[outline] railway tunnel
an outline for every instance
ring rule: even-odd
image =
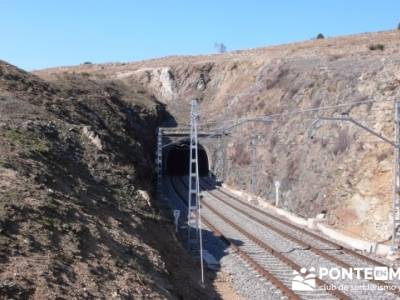
[[[190,144],[189,139],[181,142],[174,144],[167,148],[165,152],[165,174],[169,176],[179,176],[188,175],[189,171],[190,148]],[[205,149],[202,145],[198,144],[198,158],[199,176],[203,177],[209,175],[209,161],[207,153]]]

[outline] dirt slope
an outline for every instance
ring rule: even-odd
[[[168,109],[181,124],[188,123],[189,98],[196,97],[201,100],[200,109],[202,121],[218,121],[246,116],[267,115],[311,108],[315,108],[353,101],[373,100],[377,102],[322,112],[327,116],[347,112],[373,129],[389,137],[393,137],[393,101],[400,98],[400,31],[390,31],[311,41],[216,55],[179,57],[170,57],[140,62],[97,65],[86,65],[37,71],[41,77],[50,78],[62,73],[83,73],[94,78],[111,78],[130,84],[140,84],[144,90],[154,93],[158,99],[168,105]],[[270,126],[243,127],[237,135],[233,134],[221,143],[210,143],[209,147],[213,158],[213,171],[221,175],[223,162],[217,144],[225,147],[229,158],[225,162],[224,181],[240,189],[249,189],[251,158],[250,139],[252,135],[261,135],[257,149],[257,194],[272,200],[274,196],[274,180],[281,180],[282,206],[303,216],[312,217],[321,212],[327,211],[329,223],[350,233],[379,241],[389,239],[391,232],[392,148],[354,126],[342,123],[329,123],[319,127],[314,140],[307,140],[305,132],[317,114],[310,113],[278,118]]]
[[[196,277],[190,272],[194,265],[182,248],[174,243],[170,224],[157,210],[152,202],[154,129],[166,115],[164,107],[149,94],[139,90],[134,86],[108,80],[95,81],[80,75],[60,75],[50,83],[0,60],[0,298],[27,299],[113,299],[212,298],[216,296],[210,291],[199,290]]]

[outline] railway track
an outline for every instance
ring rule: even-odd
[[[274,285],[281,293],[283,298],[292,299],[352,299],[337,289],[335,286],[317,278],[316,279],[316,286],[313,290],[307,291],[292,291],[291,286],[294,272],[300,273],[302,267],[294,261],[273,248],[247,230],[243,229],[241,224],[236,223],[232,218],[228,218],[207,203],[203,202],[202,208],[203,212],[202,219],[204,224],[225,242],[230,245],[243,260],[263,278]],[[178,183],[172,178],[171,185],[177,194],[183,201],[187,201],[182,191],[187,188],[183,182]],[[313,275],[307,272],[303,276]]]
[[[322,249],[325,248],[333,251],[336,250],[343,258],[345,254],[349,255],[352,261],[356,260],[361,261],[366,264],[365,266],[373,265],[375,266],[392,267],[394,266],[389,266],[377,260],[373,259],[341,245],[316,234],[281,218],[277,217],[272,214],[253,205],[221,189],[215,189],[215,191],[208,191],[208,193],[222,201],[226,202],[218,193],[226,197],[230,200],[233,200],[236,205],[243,206],[251,212],[267,218],[268,221],[275,225],[274,229],[278,226],[282,226],[288,232],[292,234],[291,236],[300,236],[304,242],[305,239],[310,244],[304,245],[310,248]],[[201,182],[201,187],[206,189],[213,188],[212,183],[203,179]],[[231,203],[226,203],[232,207],[233,207]],[[239,208],[242,212],[245,210]]]
[[[235,214],[241,215],[250,222],[254,223],[275,234],[275,239],[280,239],[295,243],[292,249],[300,249],[312,253],[311,257],[315,260],[319,257],[324,258],[317,263],[330,267],[339,267],[351,269],[355,272],[356,268],[381,266],[379,267],[390,267],[380,262],[360,254],[350,249],[345,248],[340,245],[326,239],[270,214],[223,191],[210,191],[210,183],[202,181],[201,186],[207,190],[206,194],[210,195],[215,199],[219,201],[218,205],[214,205],[214,209],[224,210],[225,219],[231,217]],[[398,298],[400,294],[400,290],[396,281],[392,282],[368,279],[368,282],[380,288],[380,290],[374,291],[362,291],[358,290],[354,293],[350,293],[354,297],[363,295],[369,298],[394,299]],[[204,206],[210,206],[210,198],[202,202]],[[286,257],[296,257],[296,254],[286,254]],[[358,281],[357,285],[363,285],[365,282]],[[363,279],[364,274],[361,270],[360,274]],[[305,259],[306,265],[311,263]],[[231,209],[231,213],[226,213]]]
[[[287,238],[300,244],[304,247],[314,252],[319,255],[325,256],[343,267],[348,268],[355,264],[359,267],[367,267],[374,266],[392,268],[397,269],[393,266],[387,265],[379,261],[363,255],[358,252],[338,244],[301,227],[293,224],[281,218],[275,216],[267,212],[224,191],[219,189],[214,191],[207,191],[211,195],[237,211],[255,220],[265,227],[278,233]],[[400,297],[400,291],[399,282],[393,281],[396,288],[392,288]],[[377,281],[373,283],[383,286],[394,286],[389,283],[384,281]],[[202,180],[202,187],[208,186],[208,188],[212,187],[209,182]],[[217,194],[219,193],[228,198],[226,199]]]

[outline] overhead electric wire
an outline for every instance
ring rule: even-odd
[[[293,133],[293,129],[298,129],[299,133],[297,134],[302,135],[306,134],[307,133],[302,130],[307,130],[308,128],[311,124],[294,124],[286,131],[292,131]],[[271,128],[272,129],[268,129],[270,135],[273,137],[283,138],[287,138],[287,134],[283,131],[279,131],[279,132],[275,131]],[[216,133],[208,135],[209,136],[199,137],[199,139],[201,139],[214,138],[218,136],[222,135],[226,137],[232,137],[232,135],[226,134],[224,134],[220,132],[216,132]],[[187,137],[185,137],[173,142],[171,142],[163,146],[163,148],[178,143],[176,142],[187,140]],[[311,121],[315,120],[315,118],[310,118],[301,121]],[[256,133],[251,135],[260,135],[264,134],[265,136],[265,132],[261,133]],[[335,125],[333,124],[338,124],[342,122],[337,122],[339,123],[332,123],[331,127]],[[364,132],[357,129],[356,130],[358,131],[362,133]],[[363,121],[367,121],[364,118]],[[389,119],[388,122],[392,122]]]
[[[334,105],[311,108],[286,112],[258,116],[248,117],[244,117],[232,119],[226,119],[211,121],[204,123],[198,123],[199,127],[208,125],[213,124],[230,123],[232,124],[225,124],[225,127],[220,127],[216,129],[212,129],[213,133],[206,137],[200,137],[203,138],[209,138],[218,136],[224,133],[225,128],[234,128],[236,124],[241,125],[239,124],[249,122],[252,120],[259,120],[263,118],[268,119],[276,119],[280,117],[287,117],[293,115],[303,114],[305,113],[325,111],[328,110],[356,105],[359,105],[371,103],[381,103],[387,101],[395,101],[390,99],[379,100],[371,100],[355,101],[338,104]],[[163,146],[163,148],[177,143],[177,141],[174,141]],[[383,108],[379,109],[377,108],[373,110],[379,111],[382,110],[389,110],[389,108]],[[180,141],[187,139],[187,137],[177,140]],[[313,120],[313,118],[310,118],[306,120]],[[177,127],[171,127],[172,129]]]
[[[311,108],[286,112],[272,114],[266,115],[260,115],[256,116],[248,117],[246,118],[257,118],[265,117],[274,118],[287,116],[312,112],[322,111],[351,106],[354,105],[360,105],[370,103],[381,103],[387,101],[395,101],[391,99],[385,99],[383,100],[373,100],[353,101],[335,105],[325,106],[315,108]],[[237,117],[239,118],[231,119],[226,119],[219,121],[222,122],[234,122],[238,120],[239,119],[247,119],[245,118],[247,117]],[[197,125],[201,126],[206,125],[209,123],[207,122],[205,123],[200,123]],[[383,108],[386,109],[388,108]]]

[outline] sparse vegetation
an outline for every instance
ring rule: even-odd
[[[49,148],[46,142],[42,140],[39,140],[38,142],[33,145],[32,149],[33,151],[38,153],[43,154],[47,153],[49,150]]]
[[[181,248],[172,243],[172,228],[165,221],[165,216],[150,206],[153,172],[151,165],[152,139],[148,139],[161,121],[165,109],[143,89],[143,93],[136,93],[135,89],[115,82],[96,81],[98,77],[82,70],[52,77],[53,82],[41,80],[4,62],[0,62],[0,97],[2,118],[0,124],[0,256],[0,273],[3,279],[18,270],[21,275],[12,275],[12,290],[6,290],[0,285],[0,298],[14,299],[47,299],[59,295],[69,298],[108,298],[117,297],[126,299],[147,298],[174,298],[178,295],[190,300],[193,288],[198,285],[197,278],[191,280],[189,274],[193,263]],[[81,128],[89,126],[94,133],[101,134],[108,147],[100,150],[82,138]],[[9,262],[6,258],[14,255],[34,262],[22,270],[20,260]],[[69,278],[73,278],[74,284],[81,287],[96,283],[90,291],[68,288]],[[196,299],[215,299],[213,292],[198,292]],[[46,269],[41,281],[36,281],[36,274]],[[84,261],[83,273],[74,271]],[[169,279],[167,271],[180,277]],[[153,285],[154,280],[160,280],[160,287]],[[172,286],[171,291],[165,292],[167,286]],[[86,277],[86,272],[91,272],[91,278]],[[83,80],[86,75],[93,80]],[[59,274],[69,274],[65,278]],[[40,256],[39,264],[35,259]],[[143,134],[131,134],[137,131]],[[15,292],[16,286],[21,292]]]
[[[4,137],[9,141],[12,143],[22,143],[26,142],[26,139],[23,134],[13,129],[9,129],[4,132]]]
[[[383,51],[384,49],[384,45],[382,44],[372,44],[368,46],[369,50],[373,51],[378,50]]]
[[[89,61],[86,61],[82,64],[86,65],[90,65],[93,63]]]
[[[0,168],[12,168],[12,166],[8,161],[4,159],[0,159]]]
[[[377,161],[379,162],[383,161],[388,158],[389,154],[388,152],[382,152],[384,153],[380,153],[377,157]]]
[[[322,33],[318,33],[318,36],[317,34],[316,39],[324,39],[325,38],[323,34]]]
[[[272,150],[275,146],[276,146],[278,142],[278,139],[275,135],[271,137],[270,142],[270,146]]]
[[[28,150],[39,153],[44,153],[48,152],[49,149],[46,141],[35,136],[29,133],[26,133],[20,132],[14,129],[10,129],[4,132],[4,138],[10,142],[11,143],[17,146],[26,148]]]

